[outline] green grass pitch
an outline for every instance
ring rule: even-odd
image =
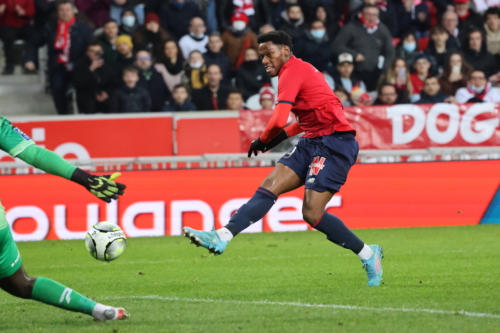
[[[32,275],[50,277],[102,303],[125,307],[132,315],[124,322],[94,323],[91,317],[57,309],[32,301],[20,300],[0,292],[0,332],[250,332],[500,332],[500,225],[481,225],[463,227],[357,230],[357,234],[368,243],[379,243],[384,249],[384,284],[379,287],[367,287],[365,274],[357,257],[349,251],[340,248],[329,242],[318,232],[242,234],[232,241],[224,255],[211,257],[206,250],[190,245],[188,239],[180,237],[143,238],[128,239],[128,246],[123,256],[110,264],[96,261],[86,252],[83,240],[18,243],[26,269]]]

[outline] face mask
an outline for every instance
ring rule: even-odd
[[[485,86],[480,87],[476,87],[471,84],[470,85],[470,89],[474,91],[477,95],[478,94],[482,93],[485,88]]]
[[[296,24],[299,20],[300,19],[294,18],[293,19],[291,18],[289,19],[292,24]]]
[[[204,33],[203,33],[196,35],[192,33],[190,33],[191,36],[196,39],[203,39],[205,35]]]
[[[195,63],[191,63],[189,64],[191,68],[196,69],[198,69],[202,67],[203,63],[201,62],[197,62]]]
[[[323,38],[325,34],[325,30],[311,30],[310,32],[313,37],[317,39],[321,39]]]
[[[237,31],[241,31],[245,29],[246,27],[246,23],[244,21],[238,20],[233,22],[232,27]]]
[[[135,19],[136,20],[134,16],[126,16],[122,18],[122,22],[125,26],[129,27],[133,27],[135,23]]]
[[[404,43],[403,45],[403,49],[407,51],[408,52],[413,52],[416,48],[416,43]]]

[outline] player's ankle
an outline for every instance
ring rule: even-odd
[[[92,317],[96,319],[97,320],[102,321],[106,320],[105,316],[104,315],[104,311],[109,308],[108,306],[98,303],[97,303],[93,309],[92,312]]]
[[[370,259],[373,255],[374,254],[373,250],[367,245],[365,243],[364,246],[362,250],[357,254],[360,259],[362,260],[366,260]]]
[[[223,227],[223,228],[216,230],[216,231],[218,235],[222,242],[223,241],[231,241],[233,238],[234,237],[232,233],[227,228]]]

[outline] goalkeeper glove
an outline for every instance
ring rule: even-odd
[[[117,200],[119,195],[123,195],[126,187],[125,185],[114,181],[116,179],[121,175],[119,172],[111,174],[113,175],[108,175],[98,176],[90,174],[78,168],[77,168],[72,175],[71,180],[83,186],[90,192],[98,198],[108,203],[110,203],[112,199]]]

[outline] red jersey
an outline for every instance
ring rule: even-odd
[[[412,93],[415,94],[420,94],[424,87],[424,81],[420,79],[417,73],[414,73],[410,75],[410,78],[412,83],[413,89]]]
[[[279,80],[278,85],[278,94],[277,103],[284,103],[292,105],[292,111],[296,116],[301,128],[305,133],[304,137],[312,138],[331,134],[335,131],[350,131],[355,132],[348,122],[344,113],[342,104],[335,95],[322,74],[310,64],[292,56],[283,66],[278,75]]]

